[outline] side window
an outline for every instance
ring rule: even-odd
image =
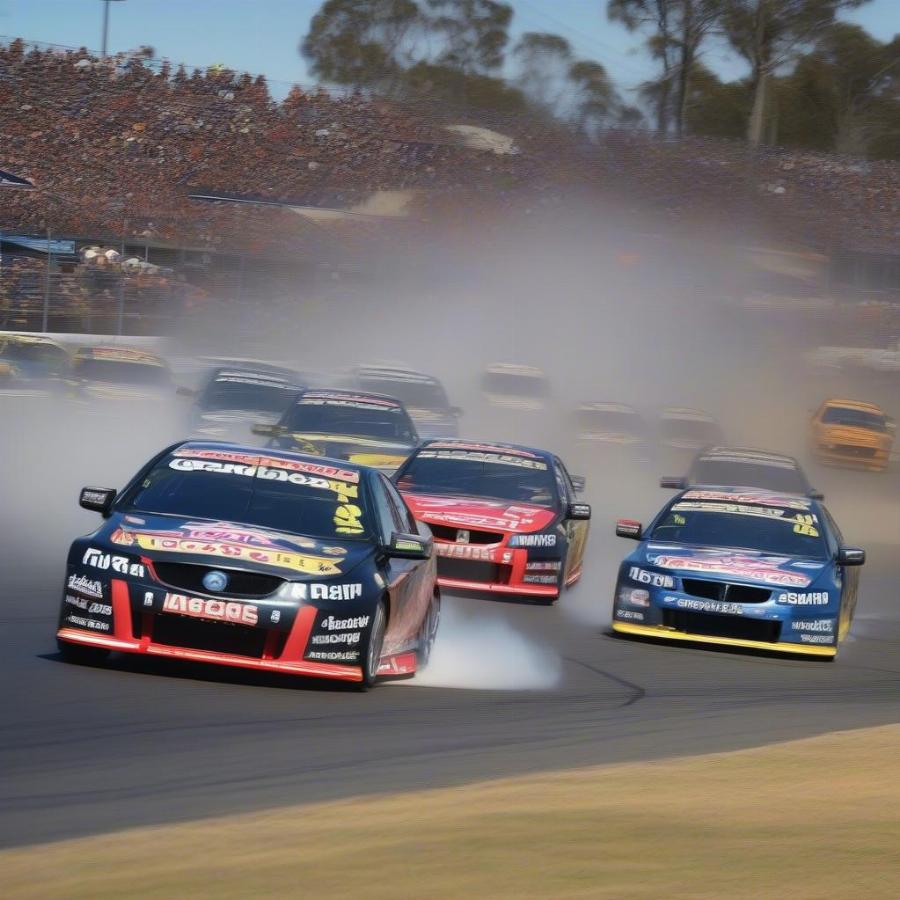
[[[375,504],[380,536],[385,544],[389,542],[393,533],[400,530],[393,505],[385,487],[385,479],[380,475],[371,481],[373,497]]]
[[[412,534],[417,534],[418,532],[415,521],[402,497],[391,482],[382,474],[379,479],[383,482],[384,489],[391,504],[393,515],[397,524],[396,530],[403,533]]]
[[[556,479],[560,502],[564,508],[574,496],[574,489],[562,463],[558,458],[554,458],[554,474]]]
[[[824,515],[828,528],[829,533],[826,537],[830,552],[836,552],[839,547],[843,544],[843,536],[835,521],[826,507],[822,506],[821,509]]]

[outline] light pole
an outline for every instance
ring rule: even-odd
[[[109,15],[109,7],[111,2],[123,2],[123,0],[102,0],[104,5],[103,16],[102,41],[101,57],[106,58],[107,54]]]

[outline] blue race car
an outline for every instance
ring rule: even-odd
[[[645,530],[638,521],[619,520],[615,534],[641,543],[620,565],[615,591],[612,628],[617,633],[760,649],[833,658],[850,627],[857,599],[858,567],[865,562],[865,551],[844,546],[839,530],[824,506],[815,499],[761,490],[723,487],[682,491],[666,505]]]

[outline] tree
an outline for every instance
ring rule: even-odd
[[[697,65],[694,70],[685,112],[685,123],[687,131],[692,134],[725,138],[740,138],[744,136],[752,99],[749,84],[745,81],[723,82],[717,75],[702,65]]]
[[[572,64],[569,71],[569,78],[575,89],[575,120],[579,126],[586,130],[596,127],[611,117],[619,109],[615,91],[604,67],[599,62],[583,60]]]
[[[674,124],[676,134],[682,135],[691,78],[698,63],[702,46],[719,22],[722,11],[723,0],[608,0],[607,13],[610,20],[619,21],[631,31],[650,30],[647,44],[653,58],[659,61],[662,71],[659,78],[642,86],[642,95],[651,101],[656,113],[657,129],[661,134],[668,131],[670,122]]]
[[[428,23],[429,30],[444,37],[445,47],[435,60],[438,65],[444,65],[469,74],[477,72],[486,73],[499,69],[504,61],[504,52],[509,38],[508,29],[513,17],[513,8],[507,4],[490,0],[426,0],[427,7],[431,14]]]
[[[842,10],[860,6],[869,0],[726,0],[723,22],[728,39],[732,46],[749,64],[753,102],[747,129],[748,140],[756,146],[763,140],[767,99],[771,79],[778,68],[793,60],[799,52],[813,44],[824,31],[834,23],[836,15]]]
[[[516,82],[520,89],[544,110],[555,110],[561,102],[573,57],[571,46],[567,40],[555,34],[529,32],[522,35],[513,50],[513,55],[518,67]]]
[[[423,24],[421,8],[413,0],[327,0],[311,20],[309,31],[300,45],[300,53],[309,64],[312,74],[326,82],[359,88],[364,87],[387,86],[411,63],[417,29]]]

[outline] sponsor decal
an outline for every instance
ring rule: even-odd
[[[284,469],[289,471],[321,476],[325,478],[333,478],[354,483],[359,482],[359,473],[355,471],[327,465],[266,455],[263,451],[259,454],[248,454],[225,451],[179,448],[172,455],[176,457],[187,457],[204,460],[235,463],[255,468],[256,467]]]
[[[320,552],[326,555],[333,556],[345,556],[347,552],[347,548],[340,546],[324,546],[320,548]]]
[[[103,599],[103,584],[98,580],[91,580],[85,575],[73,575],[68,576],[67,585],[68,588],[83,595],[97,599]]]
[[[830,634],[834,632],[835,619],[817,619],[815,620],[794,620],[791,624],[793,630],[804,632],[818,632]]]
[[[111,628],[110,623],[87,618],[73,614],[70,614],[65,617],[65,621],[82,628],[98,631],[109,632]]]
[[[810,583],[810,578],[802,574],[780,569],[776,560],[781,558],[754,557],[725,553],[716,556],[702,557],[663,555],[650,558],[651,563],[660,567],[693,572],[712,573],[736,576],[773,585],[805,587]]]
[[[461,544],[445,543],[436,541],[433,546],[438,556],[488,561],[492,561],[494,551],[483,546],[466,544]]]
[[[106,501],[108,496],[107,492],[103,490],[97,490],[89,488],[84,488],[81,493],[81,497],[89,502],[98,503],[102,503]]]
[[[776,597],[776,602],[793,605],[827,605],[829,602],[829,596],[828,592],[782,592]]]
[[[320,622],[320,628],[330,631],[337,631],[355,629],[361,629],[367,627],[370,620],[369,615],[355,617],[339,618],[329,615]]]
[[[529,458],[524,456],[514,455],[504,450],[475,451],[455,448],[446,450],[434,449],[426,449],[419,452],[419,458],[429,459],[459,460],[511,466],[536,470],[546,471],[548,467],[546,462],[538,458]]]
[[[345,584],[313,584],[309,586],[309,594],[311,600],[351,600],[356,599],[362,596],[362,583],[347,583]]]
[[[254,605],[245,604],[233,601],[189,597],[185,595],[166,593],[162,607],[164,612],[173,613],[204,619],[247,625],[256,625],[258,621],[258,608]]]
[[[720,501],[731,504],[749,504],[755,506],[767,506],[806,511],[810,508],[811,502],[801,498],[751,493],[713,491],[707,490],[689,490],[681,498],[687,500],[703,500]]]
[[[510,541],[511,546],[521,547],[544,548],[555,547],[557,543],[557,534],[549,533],[551,534],[523,534],[515,535]]]
[[[801,643],[814,644],[832,644],[834,640],[833,635],[823,634],[809,634],[803,633],[799,635]]]
[[[65,603],[72,605],[81,609],[86,610],[89,602],[90,602],[87,598],[66,594],[65,597]]]
[[[620,602],[626,603],[646,608],[650,606],[650,594],[646,589],[638,588],[623,587],[619,593],[619,598]],[[672,602],[676,598],[666,598],[666,602]]]
[[[202,585],[208,591],[216,593],[224,591],[227,587],[229,581],[228,577],[225,573],[218,570],[211,570],[204,575],[202,579]]]
[[[470,540],[470,531],[465,529],[458,529],[456,537],[456,542],[463,544],[468,544]]]
[[[538,455],[523,449],[497,446],[488,444],[469,442],[445,441],[447,442],[431,442],[427,445],[427,449],[449,449],[470,450],[498,454],[512,455],[526,458],[539,459]]]
[[[96,614],[109,616],[112,615],[112,605],[95,602],[90,602],[87,610],[89,614]]]
[[[624,620],[644,621],[645,617],[643,613],[635,610],[630,610],[616,609],[616,618]]]
[[[203,541],[184,537],[181,531],[163,532],[137,531],[121,528],[112,533],[110,540],[114,543],[130,546],[136,545],[142,549],[162,552],[218,556],[231,560],[253,562],[278,568],[288,569],[310,575],[338,575],[340,571],[335,559],[288,551],[276,547],[268,548],[249,546],[222,541]]]
[[[704,600],[688,598],[668,598],[667,596],[666,601],[670,602],[674,599],[675,604],[678,608],[692,611],[742,615],[744,610],[740,604],[716,601],[714,600]]]
[[[669,575],[661,573],[653,572],[636,567],[630,567],[628,574],[629,579],[636,582],[650,585],[667,589],[672,589],[674,586],[674,578]]]
[[[144,593],[143,604],[146,607],[152,607],[154,602],[154,595],[152,591],[148,591]]]
[[[270,622],[273,624],[277,624],[280,620],[281,614],[280,610],[275,609],[271,611],[270,616]]]
[[[342,643],[351,645],[359,643],[361,636],[361,632],[341,632],[343,633],[331,634],[333,633],[313,635],[311,642],[318,645],[323,644],[340,644]]]
[[[557,583],[557,576],[551,575],[541,575],[525,574],[523,577],[523,582],[531,584],[545,584],[552,585]]]
[[[88,548],[83,557],[82,563],[101,570],[111,570],[120,574],[140,578],[145,578],[145,568],[142,564],[133,562],[127,557],[110,554],[104,552],[96,548]]]
[[[359,651],[323,651],[317,650],[306,653],[306,658],[310,660],[320,660],[330,662],[356,662],[359,658]]]

